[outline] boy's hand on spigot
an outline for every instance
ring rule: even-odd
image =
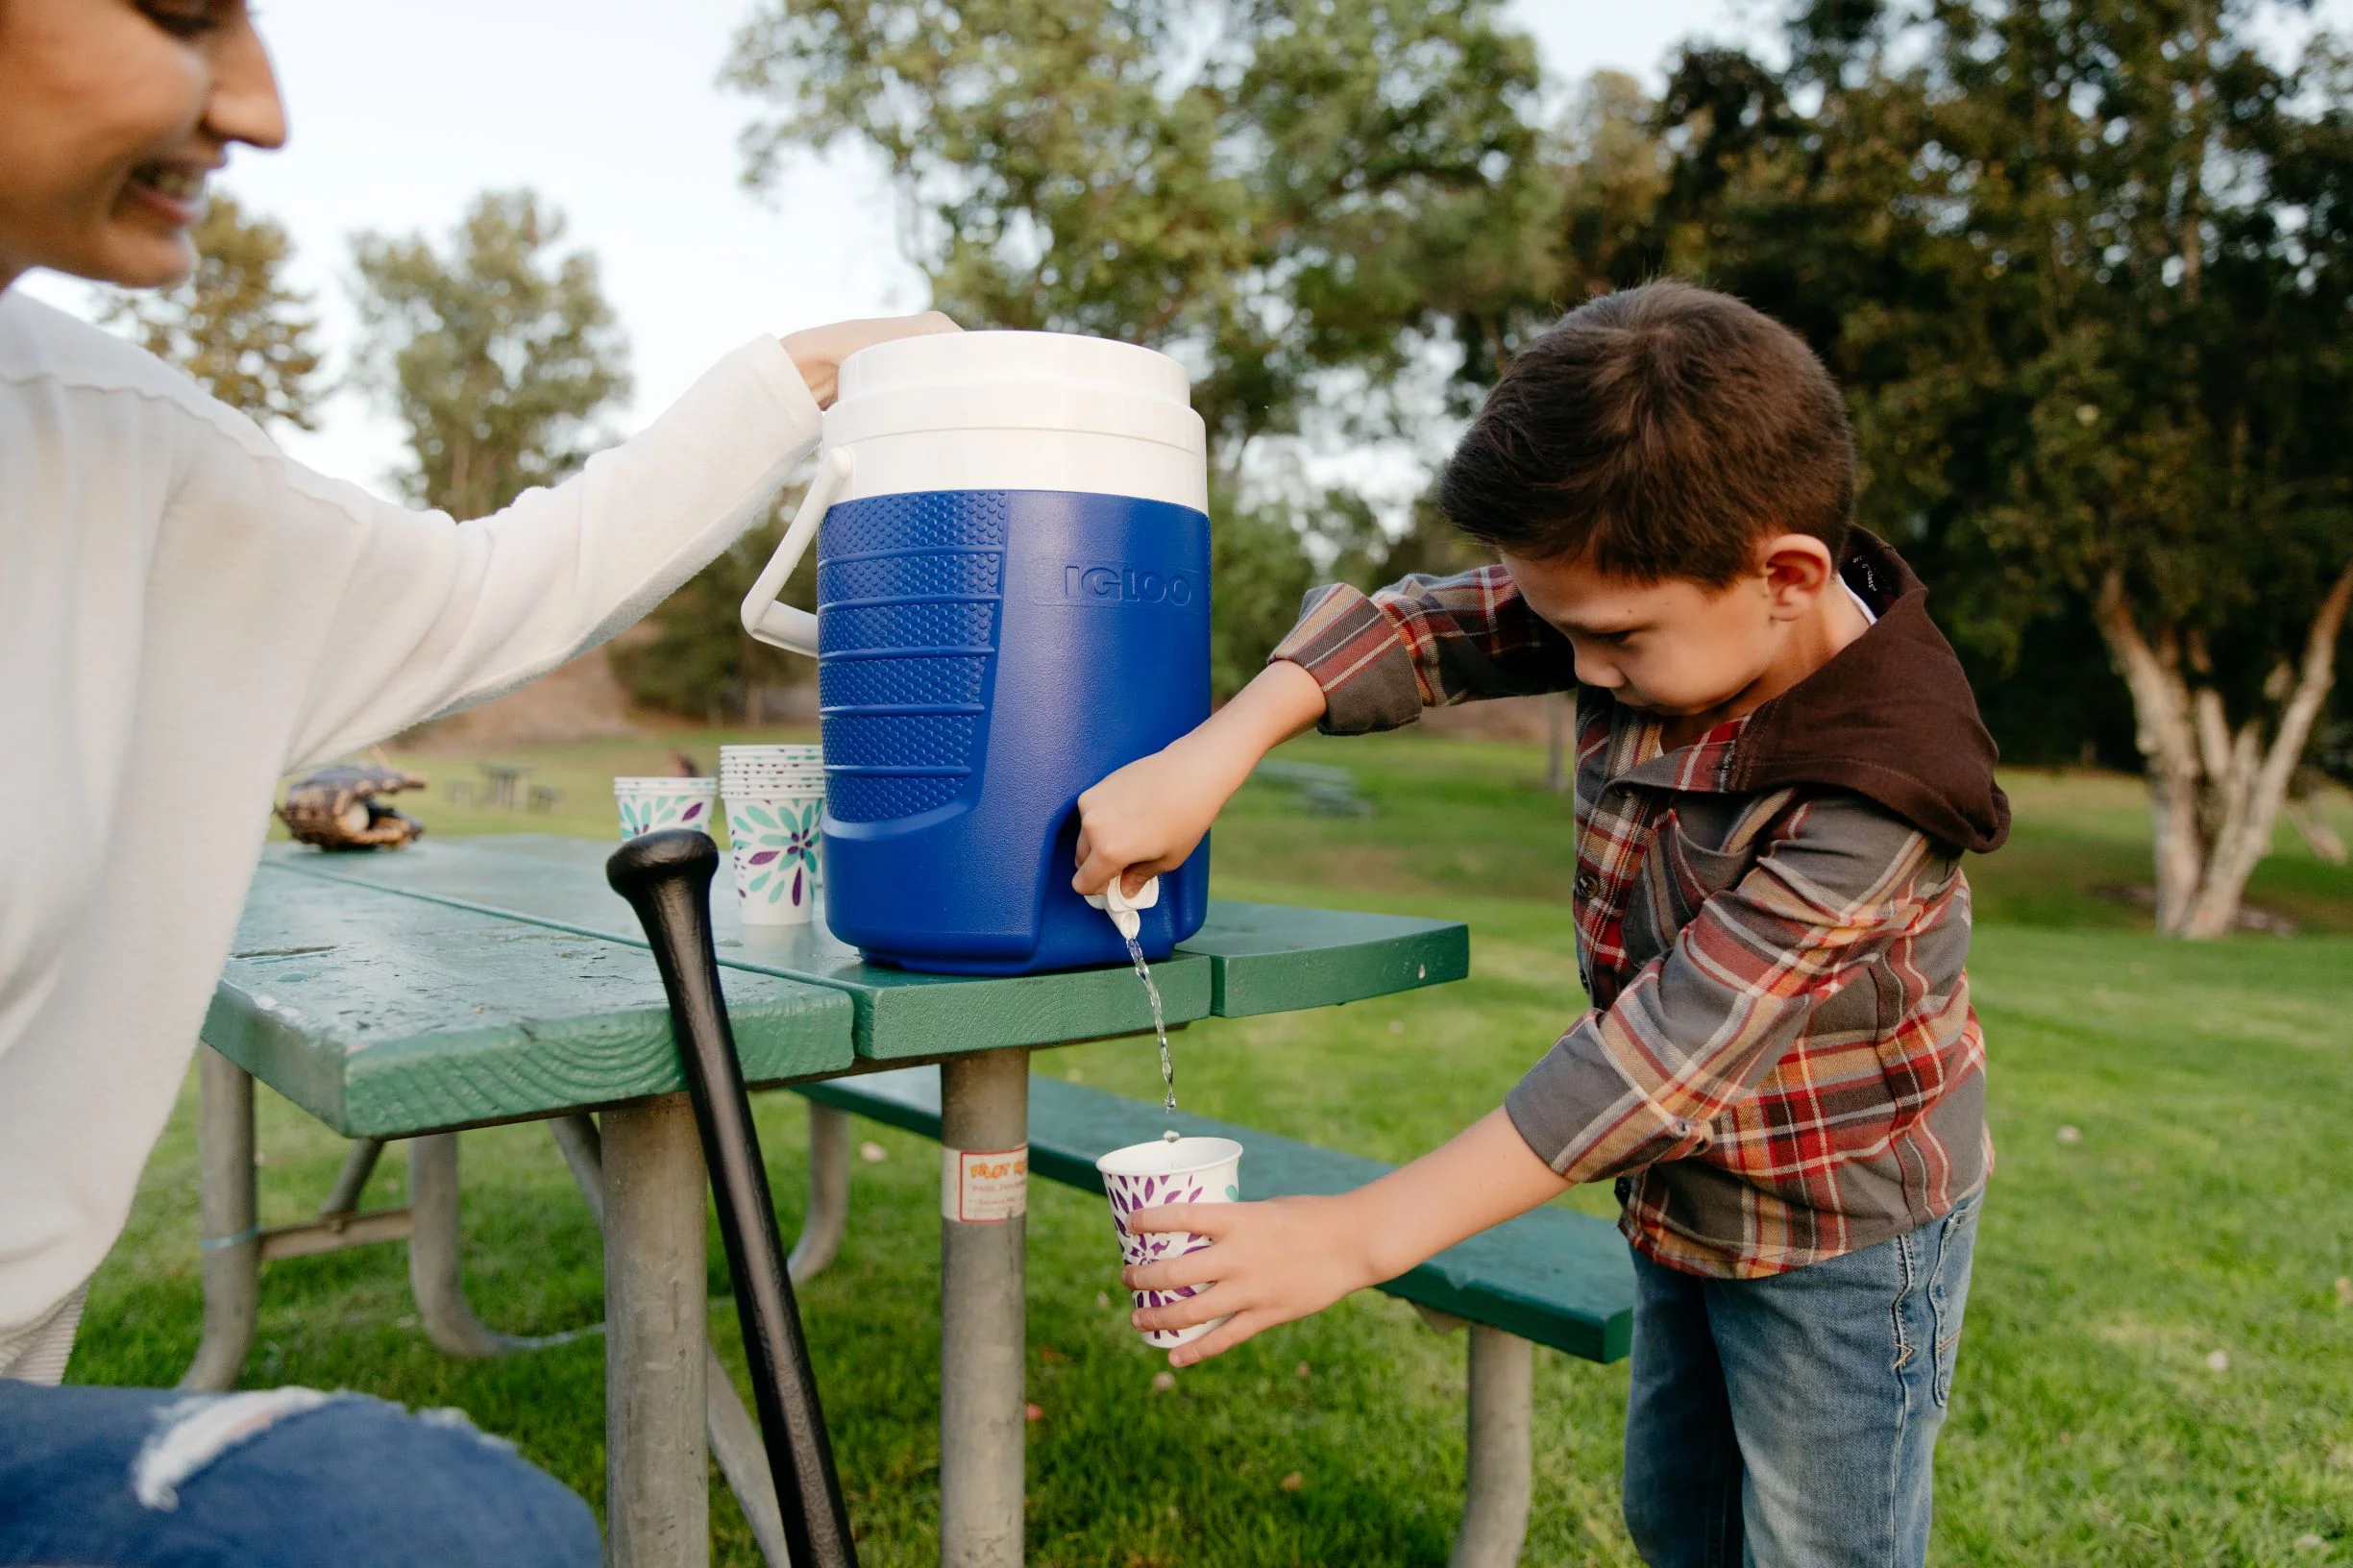
[[[1135,1311],[1131,1322],[1141,1331],[1182,1329],[1232,1314],[1215,1332],[1170,1351],[1170,1365],[1185,1366],[1220,1354],[1268,1329],[1313,1313],[1381,1278],[1346,1197],[1301,1196],[1248,1203],[1174,1205],[1139,1212],[1126,1222],[1132,1232],[1191,1232],[1212,1238],[1213,1248],[1123,1270],[1123,1282],[1130,1289],[1164,1291],[1189,1286],[1208,1286],[1201,1293],[1172,1304]]]
[[[1150,877],[1181,866],[1200,841],[1237,785],[1228,781],[1234,762],[1213,746],[1197,745],[1199,730],[1163,750],[1136,761],[1111,774],[1079,796],[1080,829],[1073,887],[1083,894],[1100,893],[1122,870],[1125,892],[1136,894]],[[1251,764],[1243,762],[1239,772],[1246,777]]]
[[[1269,749],[1312,724],[1324,713],[1325,699],[1314,678],[1293,662],[1276,661],[1203,724],[1162,750],[1120,769],[1079,796],[1080,828],[1073,888],[1082,894],[1100,894],[1114,876],[1125,871],[1124,887],[1131,894],[1152,876],[1177,869],[1192,853],[1223,806]]]
[[[851,355],[871,345],[903,337],[959,331],[959,325],[938,310],[904,316],[847,320],[795,332],[780,339],[783,347],[794,361],[820,408],[829,407],[837,397],[839,365]]]

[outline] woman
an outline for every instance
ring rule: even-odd
[[[386,1405],[289,1390],[178,1404],[154,1391],[58,1388],[87,1280],[123,1226],[139,1172],[172,1108],[257,853],[278,776],[525,682],[637,620],[762,514],[793,462],[813,446],[841,358],[872,341],[954,328],[939,315],[839,325],[748,344],[717,365],[644,434],[592,460],[583,476],[474,523],[403,511],[292,464],[251,424],[143,353],[8,289],[34,265],[129,286],[166,286],[187,276],[204,183],[234,143],[275,149],[286,131],[271,66],[241,0],[0,0],[0,729],[9,750],[0,767],[0,1562],[595,1562],[595,1529],[578,1499],[465,1428],[413,1419]]]

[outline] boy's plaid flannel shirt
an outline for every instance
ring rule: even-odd
[[[1658,723],[1596,691],[1578,693],[1574,912],[1581,968],[1592,1006],[1507,1098],[1516,1127],[1556,1170],[1577,1182],[1616,1176],[1625,1234],[1646,1256],[1687,1272],[1736,1279],[1777,1273],[1872,1245],[1943,1215],[1982,1185],[1992,1161],[1983,1116],[1983,1049],[1964,969],[1971,914],[1959,852],[1999,845],[2008,808],[1992,777],[1993,752],[1954,657],[1924,611],[1924,591],[1883,543],[1858,534],[1844,574],[1880,618],[1863,637],[1794,691],[1673,752],[1661,751]],[[1411,723],[1425,706],[1574,686],[1568,641],[1528,608],[1500,566],[1447,578],[1411,577],[1370,598],[1345,585],[1317,590],[1275,656],[1301,663],[1327,692],[1326,730],[1356,733]]]

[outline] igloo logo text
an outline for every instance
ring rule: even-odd
[[[1179,609],[1194,608],[1203,599],[1198,583],[1188,574],[1109,564],[1067,563],[1063,568],[1063,597],[1066,600],[1097,604],[1158,604]]]

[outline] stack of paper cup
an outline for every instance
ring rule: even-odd
[[[723,746],[719,785],[725,806],[741,917],[746,924],[799,924],[811,920],[818,895],[819,842],[825,792],[821,747],[801,745]]]
[[[684,827],[713,833],[721,787],[717,780],[701,777],[645,776],[614,778],[613,785],[619,812],[621,837],[625,840],[661,829]]]
[[[1188,1232],[1134,1233],[1128,1229],[1127,1218],[1137,1212],[1171,1204],[1220,1203],[1238,1201],[1238,1163],[1243,1147],[1230,1139],[1189,1137],[1135,1144],[1110,1152],[1097,1161],[1126,1264],[1132,1266],[1193,1253],[1213,1245],[1208,1237]],[[1221,1317],[1186,1329],[1143,1332],[1147,1344],[1171,1349],[1207,1335],[1226,1320]],[[1168,1291],[1131,1291],[1137,1309],[1164,1306],[1197,1294],[1204,1286],[1187,1286]]]

